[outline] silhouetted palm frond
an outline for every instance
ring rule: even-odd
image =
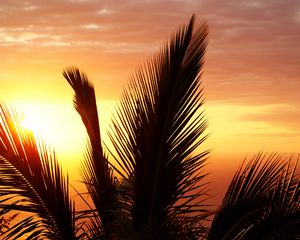
[[[225,196],[221,206],[214,219],[209,234],[208,239],[231,239],[296,239],[300,237],[299,222],[300,224],[300,202],[299,195],[300,191],[299,182],[299,177],[296,173],[297,162],[292,165],[292,159],[287,159],[275,154],[268,156],[259,154],[247,164],[240,167],[233,179]]]
[[[197,214],[205,218],[207,213],[201,201],[205,193],[203,179],[205,175],[202,170],[208,151],[192,155],[194,151],[207,137],[202,135],[206,127],[206,121],[201,107],[203,103],[200,77],[207,43],[207,26],[205,22],[195,21],[194,15],[188,24],[180,29],[164,47],[149,61],[143,66],[139,68],[131,81],[128,89],[123,92],[121,103],[113,122],[114,132],[110,136],[118,154],[120,167],[128,177],[128,182],[132,185],[133,195],[132,218],[134,228],[142,232],[147,232],[147,237],[152,239],[167,238],[162,234],[168,232],[162,229],[174,229],[174,220],[179,216],[188,222],[190,214]],[[193,233],[192,229],[189,233]]]
[[[25,234],[29,235],[28,239],[36,239],[45,237],[48,239],[75,239],[73,205],[69,198],[68,183],[68,179],[63,176],[61,169],[56,160],[55,155],[50,152],[45,145],[37,143],[32,133],[21,128],[20,129],[18,117],[11,111],[7,109],[4,105],[0,105],[0,201],[1,215],[13,210],[37,214],[38,218],[34,218],[31,216],[25,218],[10,228],[6,239],[11,239],[13,236],[17,238]]]
[[[88,190],[98,212],[94,214],[94,217],[101,217],[101,221],[94,219],[90,224],[94,225],[94,231],[101,232],[107,236],[112,234],[111,229],[113,224],[117,198],[116,196],[115,181],[113,174],[113,170],[109,167],[107,156],[104,155],[101,140],[100,129],[94,88],[89,81],[87,76],[76,67],[69,67],[62,73],[75,92],[74,103],[75,108],[81,117],[87,131],[90,140],[85,157],[85,160],[82,165],[82,176]]]

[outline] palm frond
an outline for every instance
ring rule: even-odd
[[[116,200],[115,182],[112,169],[109,165],[107,157],[103,152],[100,131],[95,93],[94,88],[89,81],[87,76],[76,67],[70,67],[63,71],[63,75],[75,92],[74,103],[75,108],[81,117],[88,133],[90,146],[88,145],[85,159],[82,165],[81,172],[82,177],[91,196],[94,204],[98,212],[96,216],[101,217],[101,222],[95,219],[91,222],[95,225],[95,231],[99,231],[100,228],[99,223],[103,224],[104,235],[110,235],[112,223],[114,220],[113,212],[116,207]]]
[[[270,236],[276,236],[280,239],[295,239],[294,236],[300,237],[300,232],[297,226],[299,223],[300,204],[299,195],[299,176],[296,175],[297,162],[292,167],[292,160],[275,154],[268,155],[259,154],[248,162],[245,166],[241,166],[235,175],[231,183],[220,207],[212,223],[208,238],[209,239],[274,239]]]
[[[113,121],[113,132],[110,137],[118,154],[120,167],[127,176],[133,190],[132,222],[135,228],[139,229],[148,226],[159,236],[159,232],[165,224],[172,222],[166,219],[181,215],[190,214],[207,214],[200,199],[204,195],[202,181],[205,175],[202,171],[208,151],[193,155],[194,151],[207,138],[204,134],[206,123],[202,109],[203,101],[200,76],[204,61],[204,55],[207,43],[207,26],[205,22],[197,21],[193,16],[188,24],[180,29],[162,49],[149,61],[143,66],[139,68],[131,80],[128,88],[123,93],[117,113]]]
[[[49,239],[75,239],[73,212],[73,205],[69,197],[68,183],[68,179],[64,177],[60,167],[54,155],[46,148],[45,144],[38,144],[32,133],[21,128],[19,124],[18,116],[4,105],[0,105],[0,203],[1,213],[13,210],[35,213],[39,219],[29,217],[16,224],[12,229],[10,237],[16,234],[26,234],[33,230],[32,236],[46,237]],[[22,228],[21,232],[16,230]]]

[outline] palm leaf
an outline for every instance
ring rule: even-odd
[[[132,219],[135,229],[148,229],[159,237],[161,229],[168,229],[167,225],[173,222],[167,218],[191,214],[207,214],[200,199],[204,195],[202,179],[205,175],[202,171],[208,151],[192,155],[198,146],[207,138],[203,133],[206,127],[206,121],[201,109],[203,102],[200,76],[204,61],[203,59],[207,43],[207,26],[204,22],[196,21],[193,16],[188,24],[180,29],[164,47],[149,61],[137,70],[136,74],[132,78],[128,88],[123,93],[118,111],[113,121],[113,132],[110,137],[118,154],[119,163],[120,167],[127,177],[127,181],[131,184],[133,191]]]
[[[208,239],[290,239],[296,239],[295,236],[300,238],[299,223],[300,204],[299,195],[299,176],[295,175],[297,163],[292,166],[292,161],[275,154],[270,155],[270,156],[259,154],[245,165],[241,166],[235,175],[229,187],[221,205],[213,221],[208,237]]]
[[[75,108],[81,117],[87,131],[90,140],[81,170],[82,176],[91,197],[98,213],[93,215],[96,217],[100,217],[101,221],[95,219],[91,222],[94,226],[96,232],[104,232],[103,234],[108,236],[112,234],[111,230],[114,219],[114,210],[116,207],[116,199],[115,182],[112,169],[109,166],[107,158],[103,152],[102,146],[96,101],[94,88],[84,73],[79,71],[77,67],[70,67],[63,71],[63,75],[75,92],[74,103]]]
[[[14,210],[37,214],[39,220],[36,218],[28,217],[15,225],[11,230],[8,236],[9,240],[13,235],[19,237],[33,231],[30,238],[37,237],[45,237],[49,239],[75,239],[73,205],[69,198],[68,179],[64,177],[60,167],[57,162],[54,154],[49,151],[44,144],[37,143],[31,131],[26,131],[19,127],[19,121],[17,115],[8,109],[4,105],[0,105],[0,202],[1,214]]]

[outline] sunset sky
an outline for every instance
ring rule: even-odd
[[[203,77],[203,84],[206,102],[205,109],[209,123],[208,133],[211,135],[204,148],[212,148],[211,160],[212,168],[222,171],[218,166],[231,166],[230,159],[242,159],[247,155],[261,151],[292,152],[299,153],[300,147],[300,1],[296,0],[233,1],[195,0],[160,1],[156,0],[126,1],[77,0],[63,1],[59,0],[41,1],[0,0],[0,101],[21,109],[28,118],[33,121],[37,131],[57,149],[59,159],[73,165],[74,161],[78,164],[86,140],[84,129],[76,112],[72,107],[73,92],[61,75],[63,68],[73,64],[86,72],[95,86],[99,108],[103,135],[109,127],[110,114],[130,76],[136,68],[154,53],[178,27],[187,22],[193,13],[198,17],[207,20],[209,27],[209,41]]]

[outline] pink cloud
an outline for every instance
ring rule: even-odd
[[[300,110],[298,106],[281,105],[277,106],[270,107],[262,113],[258,113],[244,114],[240,116],[237,120],[241,121],[260,122],[264,122],[276,127],[284,127],[289,129],[293,132],[289,133],[296,136],[300,136],[300,126],[299,122],[300,118]]]
[[[192,13],[207,19],[210,27],[210,39],[204,77],[207,99],[245,103],[249,104],[286,102],[300,105],[300,96],[298,92],[300,88],[300,55],[300,24],[299,17],[300,5],[298,0],[224,1],[211,0],[195,1],[170,1],[135,1],[131,0],[123,1],[63,1],[59,0],[47,1],[30,0],[25,2],[5,0],[0,3],[0,21],[2,25],[0,29],[0,48],[3,54],[12,56],[17,54],[21,49],[30,52],[38,51],[47,53],[53,49],[62,56],[65,51],[80,59],[84,58],[87,62],[101,56],[114,61],[115,66],[121,69],[134,65],[147,57],[164,42],[177,27],[188,20]],[[0,60],[0,65],[8,65],[6,58]],[[69,59],[62,58],[58,61],[69,63]],[[24,39],[24,33],[35,37]],[[127,58],[135,62],[122,62]],[[28,55],[29,61],[32,55]]]

